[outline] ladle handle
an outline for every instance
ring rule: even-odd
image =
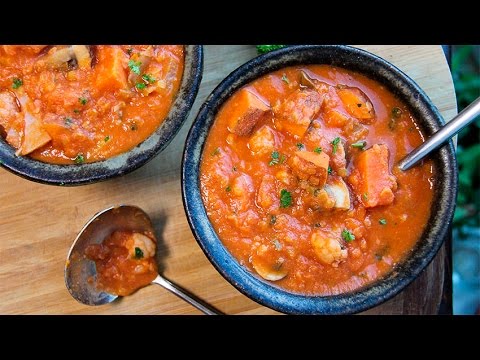
[[[161,286],[165,288],[173,293],[207,315],[221,315],[222,313],[209,308],[195,299],[190,295],[186,293],[186,291],[181,288],[168,280],[159,275],[152,281],[152,282]]]
[[[421,145],[400,161],[398,165],[400,169],[404,171],[409,169],[431,152],[440,146],[445,142],[452,137],[469,124],[480,114],[480,97],[479,97],[438,131],[431,137]]]

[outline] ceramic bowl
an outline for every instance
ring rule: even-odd
[[[165,148],[177,133],[187,117],[196,97],[203,74],[203,47],[196,45],[186,45],[185,50],[185,66],[182,81],[178,93],[166,118],[153,134],[141,143],[127,152],[100,162],[69,165],[58,165],[41,162],[28,157],[15,156],[15,150],[0,137],[0,165],[12,172],[27,179],[38,182],[55,185],[79,185],[92,183],[123,175],[137,169],[152,159]]]
[[[217,86],[200,109],[187,137],[184,152],[182,168],[182,187],[185,210],[193,233],[198,243],[210,261],[223,277],[244,294],[259,303],[281,312],[292,314],[345,314],[359,312],[375,306],[396,295],[417,277],[430,262],[438,251],[447,235],[454,211],[457,191],[456,159],[452,140],[432,156],[437,172],[437,180],[430,218],[421,237],[410,255],[389,274],[369,285],[358,290],[333,296],[310,296],[292,293],[277,287],[261,278],[240,264],[224,246],[214,230],[207,216],[200,192],[199,169],[205,141],[217,113],[225,101],[239,88],[268,73],[289,66],[304,64],[329,64],[358,72],[378,81],[386,86],[409,106],[422,129],[427,136],[437,130],[445,122],[439,112],[428,97],[412,79],[390,63],[368,52],[348,46],[292,46],[254,58],[231,73]]]

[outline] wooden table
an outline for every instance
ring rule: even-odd
[[[0,168],[0,313],[5,314],[199,314],[197,310],[162,288],[151,285],[126,298],[100,307],[90,307],[77,303],[66,290],[63,275],[66,254],[77,233],[93,214],[106,207],[122,203],[138,205],[152,216],[159,242],[159,250],[162,260],[160,266],[165,276],[227,314],[275,314],[276,312],[260,305],[241,294],[214,269],[197,244],[188,226],[181,199],[180,174],[181,155],[187,132],[201,104],[216,85],[235,68],[257,55],[254,46],[205,46],[205,62],[203,79],[197,99],[187,120],[179,134],[161,154],[142,168],[128,175],[102,183],[72,188],[47,186],[27,181]],[[381,56],[396,65],[414,79],[428,94],[447,120],[456,114],[456,102],[452,80],[441,46],[376,46],[359,46]],[[421,276],[403,292],[389,301],[366,312],[370,314],[429,314],[438,312],[444,281],[445,251],[443,247],[435,259]]]

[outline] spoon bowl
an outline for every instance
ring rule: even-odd
[[[73,243],[68,253],[64,274],[66,287],[74,299],[83,304],[95,306],[109,303],[115,300],[119,296],[100,290],[96,285],[97,272],[95,262],[85,257],[85,250],[89,245],[100,244],[115,231],[127,231],[154,234],[154,229],[150,217],[139,207],[129,205],[111,206],[95,214],[83,227]],[[159,274],[152,282],[165,288],[189,303],[204,313],[211,315],[220,313],[211,308]]]

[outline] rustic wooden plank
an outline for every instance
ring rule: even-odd
[[[191,234],[182,205],[180,181],[180,164],[183,145],[189,128],[201,104],[216,85],[235,68],[257,55],[253,46],[205,46],[205,71],[198,97],[184,126],[172,143],[156,158],[140,169],[124,177],[96,184],[72,188],[55,187],[32,183],[0,168],[0,313],[15,314],[200,314],[197,310],[160,287],[150,286],[125,299],[100,307],[90,307],[79,304],[70,296],[64,285],[63,272],[65,257],[74,238],[85,222],[100,209],[116,204],[133,204],[142,207],[153,218],[159,242],[160,267],[165,276],[227,314],[275,314],[273,310],[261,306],[243,295],[219,275],[206,258]],[[456,102],[449,69],[440,46],[365,46],[361,47],[379,55],[392,62],[418,82],[446,118],[450,118],[456,113]],[[425,272],[403,292],[393,299],[366,313],[435,313],[439,305],[443,280],[443,266],[444,254],[443,249]]]

